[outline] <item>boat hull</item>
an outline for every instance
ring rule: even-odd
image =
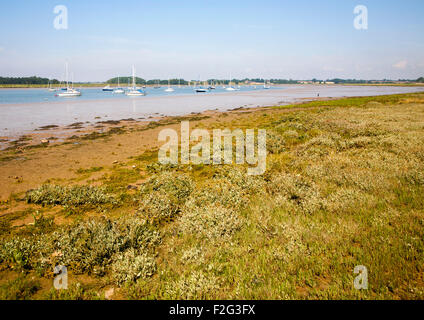
[[[57,94],[57,96],[62,97],[72,97],[81,96],[81,93],[80,92],[76,93],[68,93],[65,92]]]
[[[145,93],[144,92],[136,91],[130,91],[125,94],[128,96],[145,96]]]

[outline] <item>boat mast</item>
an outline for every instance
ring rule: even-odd
[[[135,90],[136,85],[135,84],[135,69],[133,64],[132,68],[133,80],[133,87]]]
[[[68,74],[68,62],[65,63],[66,75],[66,81],[67,89],[69,89]]]

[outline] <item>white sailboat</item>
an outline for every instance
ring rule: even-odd
[[[232,82],[231,80],[232,78],[230,74],[229,86],[224,89],[227,91],[236,91],[237,89],[232,86]]]
[[[112,92],[116,94],[121,94],[125,93],[124,89],[120,87],[120,83],[119,78],[118,76],[118,87]]]
[[[264,84],[263,88],[266,89],[270,89],[270,85],[268,83],[267,85],[267,80],[264,80]]]
[[[164,90],[166,91],[164,92],[174,92],[174,90],[171,86],[170,88],[170,81],[168,78],[168,88]]]
[[[126,93],[127,96],[144,96],[145,94],[146,93],[142,91],[138,89],[137,90],[135,79],[135,69],[133,65],[132,67],[132,77],[133,79],[132,88],[127,92]]]
[[[65,64],[66,74],[66,89],[63,91],[56,94],[56,96],[61,97],[71,97],[80,96],[81,94],[81,92],[73,88],[73,84],[72,82],[72,87],[69,86],[68,75],[68,63]]]

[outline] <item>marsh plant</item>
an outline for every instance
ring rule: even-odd
[[[69,205],[74,206],[85,205],[114,204],[118,203],[114,196],[108,194],[101,188],[89,186],[63,186],[47,184],[36,189],[28,191],[26,197],[28,203],[32,203],[46,205]]]
[[[150,255],[146,253],[141,253],[141,255],[139,250],[131,248],[123,252],[121,252],[115,255],[114,260],[111,267],[112,275],[117,285],[120,285],[124,283],[130,283],[135,281],[140,278],[144,278],[151,277],[156,271],[156,264],[154,256]]]
[[[178,280],[173,283],[167,285],[166,292],[166,296],[170,299],[207,299],[211,297],[211,295],[216,294],[220,287],[219,283],[219,279],[212,275],[206,275],[202,272],[196,271]]]
[[[199,238],[205,238],[209,240],[228,240],[235,232],[241,228],[242,224],[242,218],[235,212],[231,209],[226,208],[215,205],[211,206],[199,207],[188,207],[185,209],[179,222],[181,231],[184,234],[190,234]]]
[[[103,276],[112,269],[121,273],[129,257],[142,257],[138,259],[138,266],[134,269],[129,269],[128,277],[134,278],[151,275],[153,271],[154,260],[146,258],[160,242],[161,238],[158,232],[152,229],[146,224],[135,218],[130,218],[113,221],[105,218],[88,220],[69,227],[65,227],[48,235],[35,236],[27,238],[15,238],[2,243],[0,249],[0,262],[8,264],[11,268],[25,269],[29,270],[34,269],[41,270],[48,273],[55,265],[65,265],[73,272],[77,274],[86,273]],[[142,262],[146,262],[145,270],[151,270],[152,272],[142,272]],[[122,283],[122,276],[116,275],[117,282]],[[131,249],[129,254],[124,253]]]
[[[267,134],[265,129],[258,129],[257,140],[255,144],[255,129],[246,129],[246,136],[241,129],[231,130],[227,128],[223,129],[214,129],[211,134],[207,129],[195,129],[190,134],[190,128],[189,121],[181,121],[181,140],[176,130],[168,128],[161,130],[157,139],[161,142],[165,142],[160,148],[158,154],[158,161],[162,164],[190,164],[221,165],[222,163],[229,164],[242,164],[246,163],[252,166],[247,167],[247,175],[262,175],[266,171],[267,141]],[[235,139],[235,163],[233,160],[233,139]],[[190,143],[194,144],[190,148]]]

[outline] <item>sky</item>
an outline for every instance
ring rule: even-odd
[[[424,75],[424,0],[295,0],[264,1],[236,0],[194,1],[128,0],[124,1],[94,0],[63,0],[49,1],[17,0],[0,2],[0,76],[39,76],[63,80],[67,61],[75,81],[103,81],[116,76],[131,75],[131,66],[135,65],[137,76],[147,79],[183,78],[187,79],[234,78],[330,79],[335,78],[380,79],[415,79]],[[359,4],[368,8],[368,29],[358,31],[354,26],[354,9]],[[53,8],[58,5],[66,5],[68,17],[68,29],[57,29],[53,26],[56,15]]]

